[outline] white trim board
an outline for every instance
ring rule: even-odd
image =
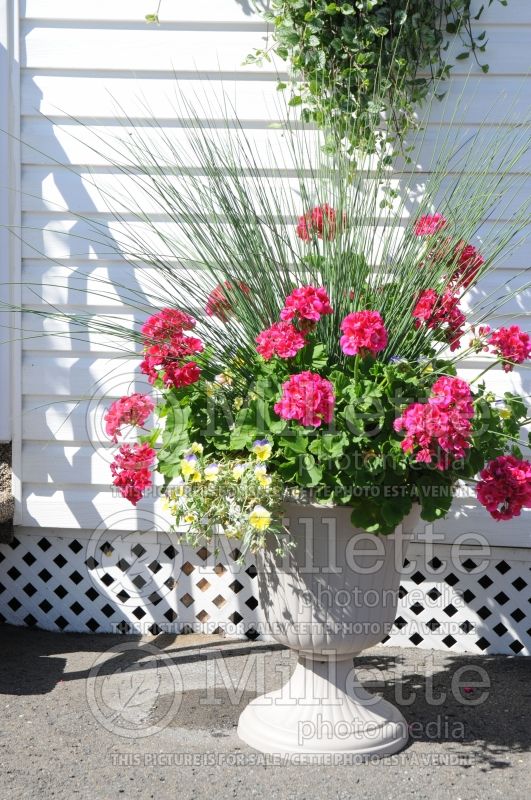
[[[19,69],[19,0],[0,0],[0,301],[17,303],[19,292],[15,282],[20,281],[20,246],[18,238],[11,233],[20,227],[20,92]],[[0,441],[11,441],[14,431],[13,416],[18,416],[17,410],[20,406],[19,393],[12,397],[15,376],[10,372],[20,349],[7,340],[13,338],[9,327],[16,323],[9,311],[0,314],[2,329],[0,335]]]

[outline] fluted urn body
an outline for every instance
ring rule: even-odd
[[[389,631],[395,619],[401,571],[408,543],[419,517],[417,509],[413,510],[391,536],[377,536],[353,527],[350,518],[351,508],[314,505],[286,504],[284,521],[294,544],[289,556],[281,557],[272,549],[264,551],[257,558],[259,596],[266,634],[297,653],[298,663],[292,676],[282,689],[255,699],[242,713],[238,728],[239,736],[250,745],[266,753],[307,755],[312,762],[337,754],[388,755],[401,749],[407,741],[407,726],[400,712],[388,702],[365,691],[357,681],[352,659],[364,650],[379,643]]]

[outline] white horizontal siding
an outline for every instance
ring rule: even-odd
[[[138,23],[144,19],[148,3],[144,0],[91,0],[91,2],[64,0],[21,0],[21,16],[26,19],[33,19],[39,21],[88,21],[100,24],[110,22],[127,22]],[[258,24],[252,10],[252,6],[265,8],[268,4],[267,0],[205,0],[194,3],[177,2],[163,3],[160,19],[165,23],[199,23],[205,25],[217,23],[234,24]],[[485,28],[494,25],[531,25],[528,0],[509,0],[509,10],[496,2],[481,18],[480,25]],[[474,0],[472,7],[473,15],[485,4],[485,0]]]
[[[26,167],[21,190],[26,194],[25,207],[26,212],[57,212],[68,209],[64,199],[79,194],[77,213],[84,215],[109,214],[109,200],[112,199],[113,210],[119,213],[146,213],[153,217],[162,211],[160,194],[152,192],[151,177],[131,176],[110,173],[103,168],[89,173],[82,171],[74,173],[66,167]],[[295,222],[297,217],[295,211],[300,203],[300,183],[297,178],[280,175],[270,177],[265,194],[260,186],[260,194],[271,203],[277,198],[278,210],[285,215],[290,215]],[[531,176],[521,179],[515,187],[513,175],[499,182],[498,191],[504,191],[509,201],[503,208],[503,219],[511,218],[531,195]],[[427,174],[419,171],[412,182],[409,178],[390,179],[390,187],[405,194],[408,189],[418,198],[429,178]],[[163,177],[165,187],[179,195],[183,195],[189,182],[185,176],[167,174]],[[256,180],[243,177],[240,183],[248,188],[249,197],[258,200]],[[441,194],[449,194],[455,178],[451,177],[441,182]],[[198,183],[208,189],[209,182],[207,178],[198,177]],[[35,194],[37,187],[41,187],[42,194]],[[385,196],[382,191],[377,201],[383,200]]]
[[[33,19],[39,22],[50,21],[66,21],[73,24],[77,21],[91,21],[99,24],[113,22],[123,23],[128,22],[142,24],[149,4],[146,0],[93,0],[89,2],[78,0],[74,3],[69,0],[23,0],[21,7],[21,16],[26,19]],[[251,3],[247,0],[240,2],[233,0],[201,0],[195,3],[187,3],[179,1],[166,3],[160,18],[167,22],[176,22],[181,24],[199,22],[204,25],[217,23],[234,24],[262,24],[250,9]],[[516,0],[516,4],[525,2],[525,0]]]
[[[179,104],[175,94],[175,77],[170,70],[165,77],[149,77],[142,72],[126,77],[101,77],[81,75],[77,76],[70,71],[67,75],[41,74],[25,71],[22,78],[22,109],[25,116],[43,114],[59,121],[69,116],[91,121],[133,118],[138,119],[145,117],[146,103],[152,115],[164,122],[177,118],[190,119],[196,115],[189,112],[190,103],[201,104],[208,118],[221,119],[223,115],[219,99],[224,92],[238,117],[244,122],[262,122],[264,126],[283,118],[283,110],[273,77],[263,80],[257,72],[250,72],[239,80],[229,77],[206,77],[203,81],[197,80],[193,72],[188,79],[180,79],[179,94],[183,101]],[[435,124],[448,119],[449,114],[458,103],[460,107],[456,119],[460,124],[479,124],[490,118],[493,122],[504,122],[526,101],[524,76],[494,76],[484,75],[480,77],[457,77],[448,84],[446,98],[441,102],[434,101],[431,118]],[[158,88],[154,92],[154,80]]]
[[[22,32],[25,38],[25,66],[30,69],[41,70],[49,69],[70,71],[72,67],[72,47],[76,54],[76,69],[93,73],[121,70],[133,75],[142,72],[167,72],[171,70],[183,76],[193,74],[198,70],[245,74],[256,71],[256,67],[242,64],[246,54],[264,45],[264,30],[255,30],[248,27],[242,30],[192,29],[145,27],[130,28],[105,25],[93,28],[92,24],[77,27],[68,22],[37,26],[31,22],[23,25]],[[489,75],[523,74],[529,66],[529,56],[526,45],[529,39],[529,27],[494,27],[489,33],[488,53]],[[468,74],[469,70],[480,72],[480,66],[474,61],[460,60],[454,65],[453,74]],[[276,71],[274,62],[266,67],[269,72]],[[279,72],[286,68],[282,61],[277,65]],[[93,63],[95,51],[99,53],[97,64]]]
[[[43,70],[50,69],[71,71],[73,48],[76,56],[75,70],[88,70],[97,77],[98,73],[120,70],[133,75],[142,72],[156,72],[194,74],[196,70],[244,73],[251,71],[251,67],[242,65],[246,54],[255,48],[263,46],[264,31],[246,30],[224,30],[222,34],[217,30],[184,30],[142,26],[135,28],[108,26],[96,27],[88,26],[78,27],[68,22],[36,27],[33,23],[24,24],[22,31],[25,36],[25,68]],[[96,64],[94,57],[96,51],[99,55]]]
[[[178,144],[186,144],[183,122],[191,116],[175,96],[176,80],[184,100],[204,106],[200,113],[214,121],[223,119],[221,93],[225,91],[267,165],[269,145],[286,170],[294,166],[282,132],[269,126],[284,116],[276,89],[275,64],[260,68],[241,65],[247,53],[261,44],[267,28],[248,3],[234,0],[203,0],[197,3],[163,3],[160,26],[148,26],[142,21],[153,5],[141,0],[21,0],[21,53],[23,264],[24,301],[42,311],[50,303],[71,311],[83,309],[96,319],[118,318],[128,327],[146,316],[141,307],[155,306],[158,290],[151,270],[133,269],[111,251],[104,235],[95,243],[94,224],[123,241],[123,235],[93,183],[113,191],[117,180],[109,163],[116,158],[101,139],[123,134],[129,115],[140,125],[155,148],[172,163],[159,133],[150,129],[146,106]],[[103,433],[102,416],[107,400],[132,390],[146,390],[145,378],[139,375],[132,352],[122,353],[102,334],[83,335],[61,322],[25,316],[22,366],[23,493],[17,516],[22,525],[71,529],[91,528],[120,510],[127,511],[132,530],[139,514],[154,507],[152,497],[144,498],[137,511],[109,490],[109,450]],[[510,0],[508,8],[496,4],[486,11],[479,28],[487,28],[489,75],[477,75],[477,66],[459,61],[444,104],[435,102],[418,163],[428,170],[440,135],[438,123],[460,102],[454,125],[457,137],[469,136],[471,128],[489,118],[493,137],[529,100],[528,75],[531,17],[528,0]],[[512,313],[525,328],[531,308],[529,289],[525,289],[529,259],[526,247],[516,246],[476,291],[476,296],[505,291],[511,279],[523,290],[499,312],[499,320]],[[524,517],[502,530],[481,511],[459,502],[450,521],[437,526],[451,538],[464,531],[484,531],[495,543],[525,544],[528,523]],[[507,375],[499,369],[487,374],[489,385],[501,392],[510,388],[530,394],[529,373]],[[479,241],[502,230],[504,219],[516,208],[514,204],[478,230]],[[286,229],[293,238],[293,209],[287,210]],[[131,304],[132,291],[139,309],[124,308],[124,302]],[[95,283],[100,276],[112,282],[103,288]],[[519,169],[529,170],[531,153]],[[87,219],[67,217],[66,209]],[[531,189],[528,180],[522,186],[522,195]],[[198,166],[191,153],[189,167]]]
[[[37,259],[45,254],[48,258],[64,261],[71,259],[77,263],[98,257],[111,261],[120,262],[112,251],[109,236],[123,245],[123,250],[129,255],[135,255],[134,245],[129,246],[131,231],[154,247],[154,252],[165,258],[178,257],[181,248],[187,242],[184,234],[169,223],[157,220],[157,228],[162,234],[167,233],[172,235],[172,249],[167,242],[160,241],[150,226],[138,222],[130,221],[126,228],[108,216],[99,216],[91,220],[86,218],[75,220],[64,218],[64,211],[62,217],[58,214],[51,219],[45,215],[27,213],[23,215],[24,235],[22,250],[24,259]],[[523,240],[515,241],[511,249],[500,258],[497,266],[508,270],[528,268],[528,246]],[[477,239],[480,243],[486,239],[492,241],[503,233],[505,227],[502,220],[494,221],[490,220],[481,225],[477,232]],[[285,226],[284,231],[294,247],[298,244],[293,223],[289,225]],[[381,236],[381,229],[377,224],[374,228],[374,248],[377,249]]]
[[[22,130],[22,155],[25,166],[56,166],[67,163],[74,168],[89,164],[95,170],[120,162],[120,155],[113,147],[119,137],[123,138],[129,129],[127,125],[95,125],[87,121],[82,128],[77,123],[64,119],[56,124],[37,116],[25,116]],[[292,149],[286,141],[286,131],[273,128],[248,127],[246,131],[246,138],[255,152],[260,154],[264,166],[281,166],[287,170],[295,167]],[[159,129],[138,125],[137,130],[149,142],[161,163],[171,165],[172,157],[165,140],[168,136],[179,151],[183,147],[187,167],[198,167],[198,160],[195,153],[186,147],[189,133],[175,121]],[[436,146],[441,144],[441,128],[435,124],[429,124],[420,141],[416,143],[415,161],[426,167],[432,162]],[[444,136],[448,135],[447,146],[454,149],[465,142],[472,132],[467,126],[456,124],[451,132],[444,130]],[[493,127],[482,133],[482,140],[487,149],[494,142],[497,132]],[[519,170],[528,174],[531,168],[531,151],[523,155],[519,163]],[[232,133],[219,129],[217,134],[223,142],[228,142]],[[308,145],[312,140],[311,134],[307,134]]]
[[[137,530],[140,522],[145,526],[145,520],[150,518],[159,519],[165,515],[160,501],[147,497],[140,501],[137,507],[133,507],[125,500],[97,487],[83,488],[79,486],[66,484],[59,488],[53,485],[32,484],[26,483],[23,497],[23,509],[20,524],[30,527],[41,527],[53,529],[95,529],[94,518],[105,520],[108,527],[112,529],[115,519],[122,530],[126,519],[131,530]],[[529,547],[529,526],[524,515],[511,523],[498,523],[486,515],[473,500],[456,499],[447,519],[429,526],[436,535],[444,534],[444,542],[449,543],[464,535],[477,534],[484,537],[494,547]],[[472,544],[478,545],[477,538]]]

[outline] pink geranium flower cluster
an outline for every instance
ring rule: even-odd
[[[470,445],[471,422],[474,412],[470,387],[465,381],[454,377],[440,377],[433,386],[431,396],[426,403],[414,403],[407,407],[401,417],[395,420],[394,427],[396,431],[405,430],[406,436],[400,445],[405,453],[415,453],[415,462],[434,463],[439,470],[448,469],[453,460],[463,458]]]
[[[154,343],[169,342],[175,337],[180,336],[184,330],[190,330],[194,328],[196,323],[193,317],[178,309],[164,308],[159,312],[149,317],[140,329],[145,340],[150,340]]]
[[[462,240],[456,244],[455,251],[454,251],[456,259],[454,270],[449,282],[457,288],[466,289],[473,283],[485,261],[483,257],[474,246]]]
[[[207,315],[217,317],[223,322],[227,322],[230,317],[234,314],[234,305],[237,298],[238,294],[250,295],[251,291],[250,287],[245,283],[241,281],[233,283],[227,280],[215,287],[208,297],[205,310]]]
[[[431,390],[432,396],[429,402],[442,408],[448,411],[456,410],[462,415],[472,418],[474,413],[472,397],[470,386],[465,380],[452,376],[441,376],[433,385]]]
[[[388,334],[380,314],[375,311],[365,310],[348,314],[341,323],[341,330],[343,334],[340,340],[340,344],[344,353],[348,355],[359,355],[363,357],[369,354],[375,355],[386,347],[388,339]]]
[[[521,330],[516,324],[507,328],[503,327],[491,334],[488,339],[488,343],[493,347],[493,352],[508,363],[504,363],[503,370],[509,372],[513,370],[514,364],[518,364],[522,363],[531,356],[531,339],[529,335]]]
[[[275,355],[284,359],[293,358],[297,353],[301,349],[306,345],[306,339],[303,333],[299,332],[289,321],[281,321],[274,324],[269,328],[263,331],[256,337],[257,347],[257,351],[264,359],[269,360]]]
[[[280,313],[281,320],[288,321],[296,321],[304,323],[317,323],[322,316],[334,313],[327,293],[323,287],[305,286],[295,289],[286,299],[284,307]]]
[[[447,289],[455,292],[465,290],[475,281],[485,261],[483,257],[474,246],[461,239],[456,244],[451,236],[436,241],[435,245],[429,247],[421,264],[436,264],[440,262],[449,262],[452,271],[446,276]],[[447,225],[446,219],[440,214],[422,216],[415,225],[414,231],[417,236],[432,236]]]
[[[416,236],[425,236],[432,235],[436,233],[446,226],[447,222],[446,218],[442,215],[438,213],[431,215],[425,215],[420,217],[415,224],[414,231]]]
[[[156,454],[155,450],[147,444],[136,443],[132,445],[123,444],[111,465],[111,472],[114,477],[113,485],[119,488],[121,495],[135,506],[143,495],[144,491],[152,485],[151,470]]]
[[[417,330],[424,323],[428,329],[439,329],[444,333],[446,340],[450,345],[450,350],[453,351],[459,347],[461,338],[464,332],[465,316],[458,306],[459,298],[448,291],[441,295],[435,289],[428,289],[421,292],[412,313]]]
[[[498,456],[480,472],[480,479],[476,489],[478,499],[496,520],[508,520],[520,514],[523,507],[531,507],[531,463],[517,458],[511,455]]]
[[[299,421],[302,425],[318,427],[324,422],[328,424],[332,421],[335,399],[332,383],[315,373],[306,371],[292,376],[283,384],[281,399],[274,406],[275,411],[282,419]]]
[[[154,409],[154,402],[147,396],[139,393],[135,393],[130,396],[123,397],[113,403],[107,411],[104,417],[106,425],[106,433],[111,437],[112,441],[116,443],[121,435],[121,430],[122,426],[143,426],[147,419]]]
[[[299,218],[296,231],[299,238],[304,241],[309,241],[314,235],[321,239],[334,240],[337,230],[337,212],[329,205],[325,203],[312,209]]]
[[[195,382],[199,379],[201,372],[199,367],[194,360],[188,361],[190,357],[203,351],[204,347],[202,342],[199,338],[185,335],[184,331],[192,329],[197,324],[191,316],[175,309],[163,309],[148,319],[142,328],[142,333],[145,338],[145,349],[144,358],[140,365],[141,371],[146,374],[151,384],[160,377],[168,388],[185,386]]]
[[[189,361],[182,365],[174,362],[166,363],[164,367],[163,382],[168,387],[172,387],[181,388],[197,382],[201,375],[201,370],[195,361]]]

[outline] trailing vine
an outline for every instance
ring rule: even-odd
[[[381,153],[384,163],[402,149],[406,133],[417,125],[414,111],[434,91],[441,100],[440,82],[449,77],[453,66],[447,58],[451,36],[458,36],[463,48],[455,58],[458,62],[473,57],[485,73],[490,69],[481,59],[487,44],[486,31],[476,32],[472,26],[495,0],[485,0],[475,14],[471,8],[472,0],[352,0],[348,2],[331,2],[327,0],[271,0],[269,9],[263,16],[272,26],[264,48],[255,50],[245,63],[262,63],[270,60],[273,54],[289,64],[292,82],[278,82],[279,90],[291,89],[290,106],[300,106],[303,120],[321,125],[333,123],[333,139],[347,139],[351,149],[366,153]],[[506,6],[508,0],[496,0]]]

